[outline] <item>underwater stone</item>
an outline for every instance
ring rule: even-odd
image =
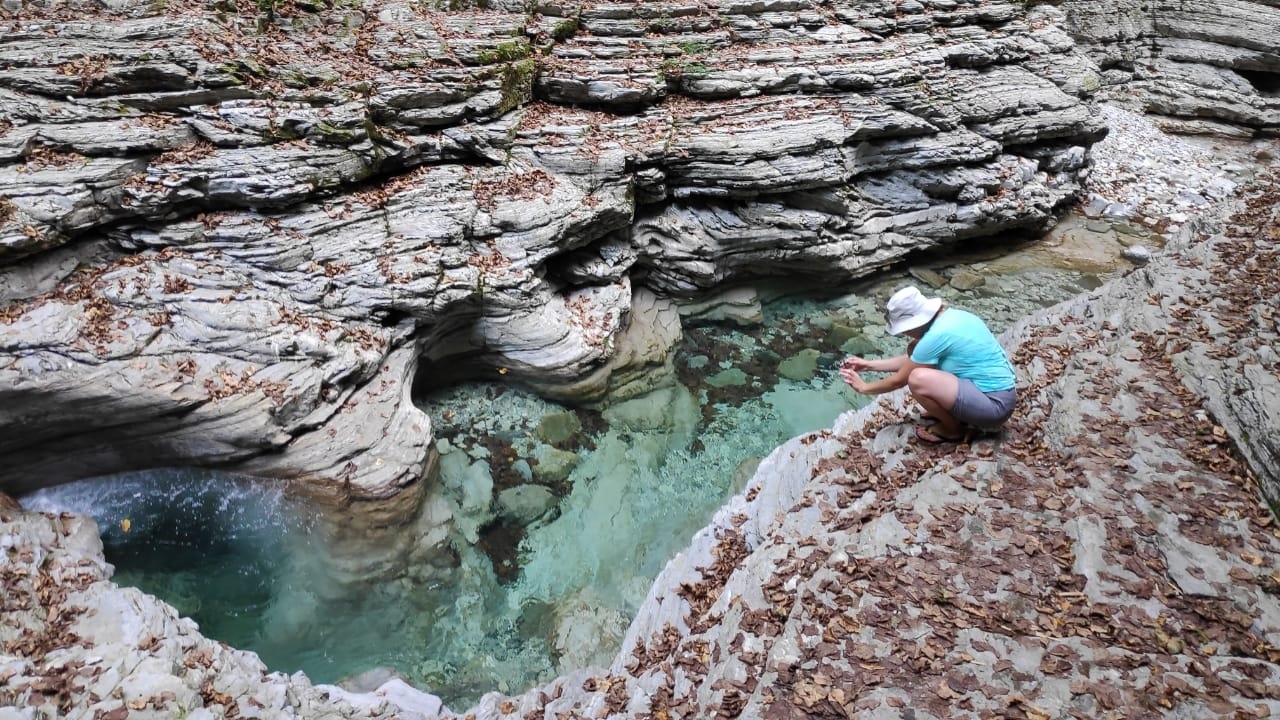
[[[403,675],[393,667],[385,666],[380,666],[345,678],[337,683],[338,687],[348,691],[357,693],[372,692],[385,683],[393,679],[404,679]]]
[[[714,387],[720,388],[745,385],[747,382],[747,376],[740,368],[729,368],[709,377],[705,381],[706,384]]]
[[[741,462],[734,471],[730,485],[730,494],[736,495],[742,492],[746,489],[747,485],[755,474],[763,458],[759,457],[748,457]]]
[[[551,445],[558,445],[564,443],[582,430],[581,422],[576,414],[572,412],[558,412],[546,415],[541,419],[534,432],[537,437],[544,442]]]
[[[918,267],[912,267],[907,270],[911,276],[935,289],[941,288],[947,285],[947,279],[939,273],[928,268]]]
[[[454,513],[455,524],[470,543],[478,542],[480,528],[492,520],[493,481],[488,464],[484,462],[471,462],[465,453],[455,451],[440,457],[440,475],[441,483],[456,506]]]
[[[556,497],[546,488],[540,485],[525,485],[505,489],[499,494],[497,500],[499,517],[516,521],[522,525],[530,524],[541,516],[556,503]]]
[[[805,381],[811,379],[815,374],[819,355],[819,351],[812,348],[805,348],[795,355],[781,362],[777,370],[781,376],[796,381]]]
[[[686,387],[678,385],[673,387],[661,388],[643,396],[612,406],[603,412],[604,417],[613,427],[638,432],[667,432],[689,430],[696,426],[699,415],[696,402]]]
[[[606,648],[618,647],[630,622],[621,613],[591,597],[590,591],[584,591],[558,608],[558,624],[555,636],[555,647],[559,657],[559,672],[565,672],[595,665],[606,665],[614,654]]]
[[[565,482],[579,461],[579,456],[575,453],[558,449],[548,445],[538,445],[533,453],[536,463],[532,469],[535,480],[542,484],[555,485]]]
[[[879,346],[862,333],[857,333],[840,345],[841,352],[851,355],[855,355],[860,357],[873,356],[880,352]]]
[[[949,282],[952,287],[961,291],[968,291],[976,288],[985,285],[987,279],[982,275],[973,271],[961,270],[952,275]]]
[[[844,323],[832,322],[829,329],[826,341],[831,347],[839,347],[851,339],[860,334],[858,330]]]
[[[510,467],[527,482],[532,481],[533,477],[532,469],[529,464],[525,459],[521,458],[514,461]]]

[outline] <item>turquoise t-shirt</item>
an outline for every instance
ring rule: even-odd
[[[949,307],[938,316],[911,353],[911,360],[916,363],[935,366],[960,378],[970,380],[983,393],[1013,389],[1015,385],[1016,374],[1005,352],[982,320],[970,312]]]

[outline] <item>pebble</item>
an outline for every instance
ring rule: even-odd
[[[1132,245],[1124,249],[1121,254],[1127,260],[1139,266],[1145,265],[1151,260],[1151,252],[1146,246],[1140,245]]]
[[[1254,160],[1264,160],[1271,150],[1243,144],[1210,146],[1195,139],[1165,134],[1150,117],[1111,105],[1102,105],[1098,110],[1111,130],[1106,138],[1091,148],[1092,170],[1087,180],[1089,193],[1080,210],[1089,219],[1111,218],[1124,219],[1141,224],[1154,224],[1162,220],[1181,225],[1214,201],[1233,196]]]

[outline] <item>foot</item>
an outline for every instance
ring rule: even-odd
[[[918,439],[929,444],[954,443],[959,443],[967,438],[967,434],[962,434],[955,436],[946,435],[942,433],[938,424],[934,424],[927,427],[919,426],[915,427],[915,434]]]

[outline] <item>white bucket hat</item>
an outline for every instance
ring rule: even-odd
[[[892,335],[898,335],[906,331],[921,327],[930,321],[942,306],[943,302],[942,298],[926,298],[915,286],[909,286],[896,291],[886,305],[889,319],[888,332]]]

